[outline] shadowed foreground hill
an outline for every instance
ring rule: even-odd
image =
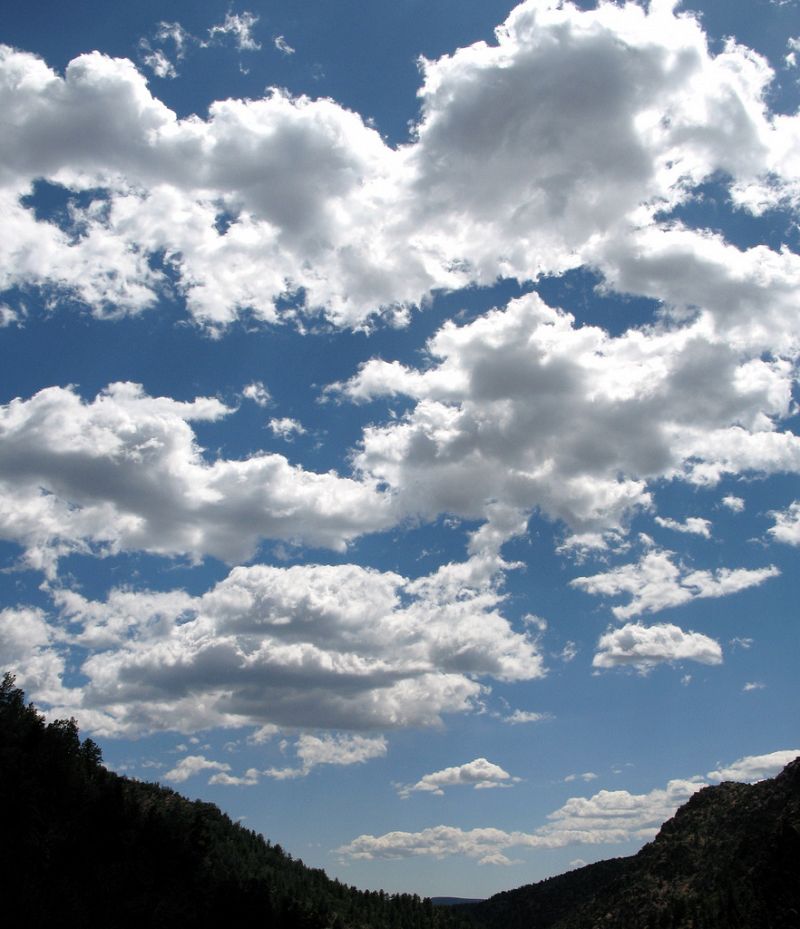
[[[415,896],[362,892],[329,879],[321,869],[310,869],[252,831],[235,824],[214,805],[187,799],[166,788],[121,777],[101,766],[99,749],[89,738],[81,743],[75,721],[46,723],[7,674],[0,686],[0,865],[3,913],[19,915],[19,924],[29,928],[78,925],[85,929],[238,927],[251,926],[269,929],[460,929],[460,915]]]
[[[485,929],[738,929],[800,929],[800,757],[775,778],[752,785],[728,782],[700,790],[662,827],[656,839],[632,857],[603,861],[545,881],[499,894],[482,903],[464,908]]]

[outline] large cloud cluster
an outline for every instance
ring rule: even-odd
[[[525,0],[497,30],[495,44],[479,43],[422,64],[421,113],[410,143],[393,149],[361,117],[326,99],[312,100],[272,89],[263,99],[216,101],[205,116],[180,119],[154,96],[132,62],[94,52],[71,61],[62,77],[31,54],[4,47],[0,56],[0,103],[6,128],[0,148],[0,182],[4,221],[0,281],[51,284],[73,291],[97,313],[140,310],[153,303],[164,280],[146,259],[161,254],[175,271],[192,317],[206,326],[222,327],[244,309],[267,321],[280,316],[276,301],[292,292],[342,326],[362,326],[372,314],[418,304],[433,290],[513,276],[523,279],[592,261],[623,286],[646,273],[662,292],[674,285],[660,278],[654,255],[675,248],[653,224],[656,214],[680,202],[705,178],[725,174],[740,203],[755,210],[797,194],[797,118],[770,116],[764,94],[773,74],[764,59],[732,42],[712,55],[699,22],[660,0],[646,9],[631,3],[584,11],[556,0]],[[102,189],[88,208],[75,206],[67,230],[36,219],[21,199],[39,177],[73,191]],[[741,262],[743,291],[760,278],[754,264],[771,261],[777,275],[797,273],[761,249]],[[655,237],[642,257],[635,230],[649,225]]]
[[[240,460],[206,459],[189,423],[218,420],[234,412],[214,398],[198,398],[191,402],[148,396],[138,384],[116,383],[87,403],[71,388],[52,387],[0,407],[0,536],[23,545],[29,565],[53,570],[56,557],[71,550],[103,552],[134,549],[166,555],[188,555],[198,560],[209,554],[232,562],[250,557],[261,537],[281,538],[342,549],[351,537],[388,526],[393,520],[389,499],[370,484],[329,473],[314,473],[290,464],[283,455],[261,453]]]
[[[91,601],[71,590],[56,590],[53,596],[71,631],[61,641],[91,649],[81,666],[85,685],[59,694],[59,712],[76,712],[88,727],[105,734],[133,734],[166,728],[190,731],[221,725],[318,729],[370,730],[439,724],[442,714],[475,709],[485,689],[478,679],[488,677],[509,681],[532,679],[544,673],[534,640],[514,631],[496,609],[500,598],[489,582],[472,588],[462,583],[458,599],[450,599],[446,584],[437,574],[417,581],[352,565],[332,566],[312,565],[277,568],[260,565],[237,568],[204,595],[194,598],[180,591],[143,594],[114,590],[105,601]],[[338,763],[322,756],[342,747],[318,740],[297,745],[302,771],[320,763]],[[42,620],[32,616],[29,627],[37,636]]]

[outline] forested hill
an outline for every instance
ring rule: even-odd
[[[484,929],[714,929],[800,929],[800,757],[775,778],[752,785],[729,782],[700,790],[662,827],[657,838],[632,857],[602,861],[545,881],[499,894],[482,903],[464,908]]]
[[[103,768],[98,747],[89,739],[81,742],[75,721],[46,723],[7,674],[0,687],[0,861],[3,911],[8,917],[15,912],[26,929],[76,925],[86,929],[249,927],[268,929],[460,929],[459,915],[415,896],[362,892],[328,878],[322,870],[309,868],[253,832],[233,822],[214,805],[190,800],[166,788],[121,777]]]

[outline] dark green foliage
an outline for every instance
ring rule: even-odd
[[[663,826],[657,838],[633,857],[600,862],[540,883],[499,894],[482,903],[464,908],[485,929],[674,929],[800,929],[800,757],[775,778],[753,785],[726,783],[699,791]]]
[[[46,723],[7,674],[0,686],[0,866],[3,912],[20,914],[19,924],[27,928],[80,925],[84,929],[140,929],[256,926],[271,929],[457,929],[464,924],[452,911],[437,908],[416,896],[363,892],[329,879],[321,869],[311,869],[251,831],[234,823],[213,804],[188,800],[170,789],[121,777],[102,768],[99,747],[89,739],[81,742],[75,720]]]

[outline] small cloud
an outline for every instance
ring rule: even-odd
[[[570,783],[580,779],[587,783],[596,779],[600,776],[593,772],[590,771],[578,774],[570,774],[564,778],[564,783]]]
[[[761,682],[748,682],[742,687],[743,692],[748,692],[765,689],[766,685]]]
[[[178,75],[176,68],[161,49],[149,49],[142,46],[143,53],[142,61],[144,65],[151,69],[156,76],[163,79],[169,79],[176,78]]]
[[[663,518],[656,515],[655,522],[661,527],[670,529],[674,531],[686,534],[694,534],[699,535],[707,539],[711,538],[711,522],[706,519],[698,517],[688,517],[683,523],[670,518]]]
[[[733,495],[727,495],[722,499],[721,503],[731,511],[737,513],[744,511],[745,507],[745,501],[743,498]]]
[[[201,755],[189,755],[180,760],[176,766],[164,775],[164,779],[176,783],[181,783],[202,771],[207,770],[216,770],[220,772],[226,772],[230,771],[230,765],[208,759]]]
[[[292,441],[295,435],[302,435],[306,433],[306,430],[300,422],[294,419],[287,417],[281,418],[274,418],[270,420],[269,427],[274,435],[287,441]]]
[[[20,325],[20,314],[5,304],[0,304],[0,328],[3,328],[14,325]]]
[[[729,640],[729,644],[734,648],[750,649],[754,641],[754,639],[746,637],[735,637]]]
[[[569,869],[575,869],[580,868],[586,866],[587,862],[581,858],[577,858],[570,861],[568,865]]]
[[[245,10],[242,14],[227,13],[223,23],[212,26],[209,30],[209,41],[212,42],[221,36],[231,36],[235,39],[237,49],[241,51],[255,51],[260,49],[261,45],[252,37],[252,29],[259,20],[259,16]]]
[[[680,683],[684,686],[688,686],[691,682],[693,678],[691,674],[686,674],[682,676]]]
[[[268,390],[261,381],[255,381],[243,388],[242,395],[243,397],[254,402],[259,406],[265,407],[271,402],[271,396]]]
[[[564,662],[567,663],[571,662],[576,656],[578,652],[578,649],[575,642],[568,640],[561,651],[557,656]]]
[[[395,784],[400,797],[405,799],[413,792],[424,792],[439,796],[443,795],[445,788],[456,786],[470,786],[474,789],[484,789],[509,787],[521,781],[522,778],[514,777],[500,767],[484,758],[479,758],[465,764],[451,767],[425,775],[413,785]]]
[[[249,768],[242,777],[233,776],[221,771],[210,778],[208,783],[211,785],[236,786],[253,786],[257,784],[259,779],[259,771],[254,768]]]
[[[288,43],[283,35],[279,35],[273,38],[274,47],[283,54],[289,56],[294,54],[296,50],[291,46]]]
[[[523,622],[527,625],[532,626],[541,632],[547,631],[548,625],[547,620],[534,614],[526,614],[523,618]]]
[[[551,714],[538,712],[526,711],[517,709],[508,716],[504,718],[504,722],[512,725],[534,723],[550,719],[552,718]]]
[[[369,760],[385,756],[387,752],[387,743],[384,737],[367,737],[358,735],[328,736],[320,737],[304,734],[296,741],[295,748],[300,764],[296,767],[266,769],[263,773],[274,779],[281,780],[305,777],[316,767],[320,765],[346,766],[363,763]],[[281,751],[289,745],[285,741],[280,744]]]
[[[798,63],[798,54],[800,51],[800,37],[790,37],[787,42],[787,46],[789,50],[784,59],[786,67],[791,68],[797,67]]]

